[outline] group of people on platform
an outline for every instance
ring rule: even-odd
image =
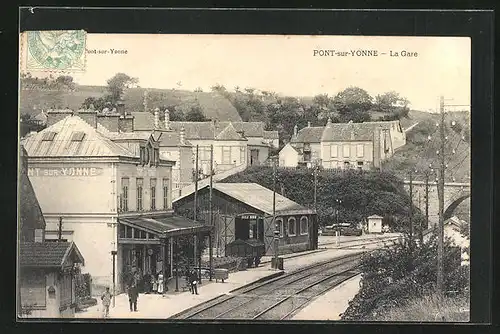
[[[140,292],[148,294],[152,293],[155,294],[162,294],[169,290],[163,275],[164,274],[142,276],[139,270],[137,270],[127,285],[127,293],[129,301],[130,312],[137,312],[137,305],[139,294]],[[185,275],[187,282],[188,280],[189,291],[193,294],[198,295],[198,284],[200,283],[199,276],[196,270],[186,270]],[[103,308],[104,317],[109,317],[109,310],[112,298],[110,291],[108,286],[101,297]]]

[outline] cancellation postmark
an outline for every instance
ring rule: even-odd
[[[86,61],[86,32],[81,30],[62,30],[60,31],[30,31],[26,33],[25,39],[24,58],[26,70],[43,71],[68,72],[81,72],[85,71]]]

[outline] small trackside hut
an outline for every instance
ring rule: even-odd
[[[264,255],[274,255],[273,239],[275,230],[279,230],[279,237],[278,254],[282,254],[317,249],[318,245],[318,224],[316,212],[297,203],[281,195],[276,194],[275,210],[276,220],[276,225],[273,224],[273,191],[255,183],[214,183],[212,189],[212,206],[210,211],[210,186],[201,187],[197,193],[197,220],[206,224],[210,222],[210,212],[212,212],[212,219],[214,230],[214,246],[217,251],[217,256],[225,255],[226,246],[236,240],[248,241],[253,239],[264,243]],[[173,203],[174,212],[192,219],[195,197],[194,191],[177,199]]]

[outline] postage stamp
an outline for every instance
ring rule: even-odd
[[[27,70],[50,71],[79,72],[84,71],[86,62],[85,56],[86,38],[86,32],[81,30],[64,30],[60,31],[31,31],[27,32],[25,40],[26,44],[25,57],[24,61]]]

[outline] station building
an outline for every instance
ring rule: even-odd
[[[46,240],[56,239],[61,228],[63,241],[76,242],[86,263],[82,271],[92,274],[92,294],[98,294],[113,283],[113,272],[117,291],[122,291],[129,277],[138,271],[143,275],[163,273],[165,278],[172,275],[173,249],[177,237],[185,235],[207,235],[209,228],[186,218],[174,216],[172,208],[172,168],[176,162],[160,158],[158,137],[153,133],[125,140],[130,117],[123,115],[116,118],[117,124],[124,134],[113,139],[100,128],[97,113],[92,111],[73,112],[66,110],[53,114],[49,113],[48,127],[39,133],[31,134],[21,141],[28,154],[28,174],[41,207],[46,224],[45,235]]]
[[[212,208],[215,243],[222,255],[227,244],[237,240],[256,239],[264,243],[266,255],[274,255],[274,249],[273,242],[275,230],[280,230],[278,252],[280,254],[317,249],[318,245],[318,222],[316,212],[297,203],[277,193],[275,205],[276,224],[273,224],[273,191],[255,183],[221,183],[217,182],[212,185]],[[209,185],[198,189],[196,202],[197,210],[197,220],[206,224],[210,223],[210,190]],[[177,214],[192,218],[194,209],[194,192],[174,200],[173,207]]]

